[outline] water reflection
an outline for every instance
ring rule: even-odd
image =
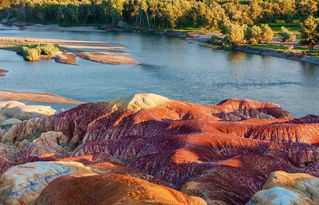
[[[314,81],[318,80],[319,69],[318,66],[317,66],[310,64],[303,64],[303,67],[302,72],[301,72],[305,80],[310,81]]]
[[[232,52],[227,52],[228,56],[228,60],[232,63],[229,65],[231,65],[235,68],[239,66],[240,64],[246,60],[247,56],[247,54],[242,52],[236,51]]]

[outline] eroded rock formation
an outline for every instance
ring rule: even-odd
[[[247,204],[248,205],[278,205],[282,204],[291,205],[297,204],[308,205],[312,205],[319,204],[319,178],[313,176],[308,174],[302,173],[288,173],[281,171],[276,171],[271,174],[263,187],[263,190],[257,192]]]
[[[272,172],[280,170],[290,173],[308,173],[314,176],[319,176],[319,149],[317,145],[319,141],[319,117],[310,115],[299,119],[295,119],[289,116],[289,112],[282,109],[279,105],[248,100],[230,99],[213,106],[195,104],[170,99],[152,94],[138,94],[131,97],[108,102],[84,104],[62,113],[42,118],[34,119],[16,124],[9,130],[2,134],[3,152],[8,153],[0,162],[2,172],[14,165],[40,161],[74,161],[83,163],[88,166],[94,166],[99,163],[107,163],[116,164],[118,170],[123,170],[118,177],[123,178],[130,175],[126,170],[142,173],[150,177],[141,179],[181,191],[175,194],[186,200],[190,200],[189,196],[199,196],[209,204],[246,204],[256,192],[262,189],[269,176]],[[128,200],[134,200],[126,195],[134,191],[136,187],[126,187],[112,182],[108,185],[95,182],[99,180],[110,180],[110,175],[99,174],[93,177],[79,176],[67,176],[59,178],[53,181],[35,202],[42,205],[44,201],[54,201],[58,198],[63,198],[63,193],[73,193],[75,184],[86,181],[92,183],[91,188],[105,191],[113,186],[122,187],[123,191],[118,195]],[[52,193],[54,189],[64,183],[69,184],[64,191]],[[111,200],[108,196],[102,197],[97,198],[102,202]],[[152,191],[143,188],[142,192],[151,196]],[[189,202],[172,201],[172,204],[187,203]],[[136,204],[142,204],[146,201],[140,200],[136,200]],[[136,184],[138,179],[127,178]],[[165,203],[163,199],[155,198],[160,203]],[[158,187],[154,183],[145,187]],[[70,198],[71,202],[77,203],[75,198]],[[279,189],[279,194],[287,191]],[[166,191],[171,189],[160,187]],[[89,199],[84,197],[84,201]]]
[[[163,186],[148,182],[144,180],[129,176],[117,174],[108,174],[104,175],[87,176],[79,175],[70,175],[62,177],[49,184],[33,204],[60,205],[67,205],[72,204],[83,205],[92,204],[92,196],[94,199],[94,204],[116,204],[120,205],[135,204],[145,205],[147,204],[170,205],[206,205],[207,203],[202,199],[198,197],[192,197],[173,189]],[[94,194],[88,194],[84,195],[81,193],[93,193]]]

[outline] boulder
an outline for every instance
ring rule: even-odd
[[[149,204],[168,205],[206,205],[207,203],[202,199],[198,197],[189,196],[183,193],[167,187],[148,182],[144,180],[129,176],[117,174],[108,174],[104,175],[91,176],[75,175],[70,175],[59,178],[53,181],[45,188],[37,199],[31,204],[36,205],[66,205],[75,204],[80,205],[95,204],[99,204],[112,205],[110,204],[125,205],[129,204],[136,205],[145,205]]]
[[[54,114],[56,111],[49,106],[30,105],[26,105],[22,103],[15,101],[8,101],[6,102],[0,102],[0,112],[2,117],[0,118],[3,118],[3,116],[6,116],[6,119],[14,118],[20,120],[27,120],[33,118],[41,117]]]

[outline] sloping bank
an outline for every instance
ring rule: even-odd
[[[232,50],[239,51],[247,53],[260,55],[265,56],[270,56],[274,57],[283,58],[291,60],[293,60],[305,63],[309,63],[317,65],[319,65],[319,58],[317,57],[305,56],[299,55],[295,55],[288,52],[282,52],[267,48],[255,47],[243,45],[241,46],[237,46],[232,49]]]

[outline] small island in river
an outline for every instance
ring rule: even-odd
[[[137,62],[133,59],[127,56],[130,54],[120,51],[126,47],[122,45],[117,45],[105,42],[91,41],[64,40],[60,39],[44,39],[28,38],[6,37],[0,37],[0,48],[5,49],[10,51],[14,51],[23,56],[25,60],[30,61],[46,60],[55,59],[56,62],[69,64],[73,65],[77,65],[76,60],[76,56],[77,56],[83,59],[94,61],[105,64],[119,65],[124,64],[136,64]]]

